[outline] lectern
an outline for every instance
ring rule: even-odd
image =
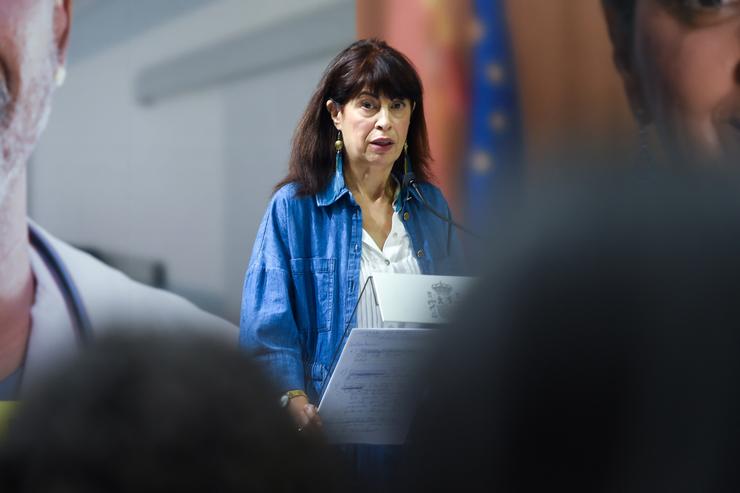
[[[425,385],[421,372],[433,340],[435,329],[447,324],[472,282],[472,278],[464,277],[394,274],[378,274],[370,277],[363,287],[352,319],[354,323],[347,328],[325,384],[319,408],[327,437],[330,442],[386,445],[404,443],[418,396]]]

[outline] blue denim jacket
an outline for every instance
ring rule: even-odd
[[[275,193],[260,225],[249,264],[243,291],[240,327],[240,344],[251,352],[281,390],[304,389],[312,401],[316,400],[359,297],[360,267],[362,244],[362,223],[361,210],[347,188],[340,167],[325,190],[315,195],[297,197],[297,184],[288,184]],[[463,260],[462,249],[454,228],[425,209],[412,189],[401,189],[395,208],[404,219],[422,274],[462,275]],[[420,182],[419,187],[426,201],[437,211],[450,217],[449,208],[440,191],[432,185]]]

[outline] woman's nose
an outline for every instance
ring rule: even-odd
[[[377,118],[375,127],[380,130],[388,130],[391,124],[390,119],[389,109],[386,107],[381,107],[377,114]]]

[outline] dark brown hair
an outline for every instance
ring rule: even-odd
[[[424,117],[423,92],[421,81],[411,62],[402,54],[381,40],[367,39],[354,42],[335,57],[325,71],[294,134],[288,174],[275,188],[291,183],[298,183],[300,195],[311,195],[319,192],[327,186],[335,172],[335,142],[338,134],[325,103],[330,99],[342,106],[365,90],[391,98],[408,98],[415,106],[411,116],[407,140],[411,165],[418,181],[430,181],[429,165],[431,160],[426,125]],[[403,172],[403,154],[395,163],[393,172]]]

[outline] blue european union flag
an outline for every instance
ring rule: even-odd
[[[474,49],[473,60],[470,137],[466,175],[465,209],[468,223],[474,230],[481,231],[487,220],[486,214],[491,206],[492,200],[500,191],[503,184],[510,183],[520,176],[521,167],[519,163],[522,149],[522,126],[516,87],[515,69],[506,21],[504,0],[475,0],[475,11],[480,28],[478,41]]]

